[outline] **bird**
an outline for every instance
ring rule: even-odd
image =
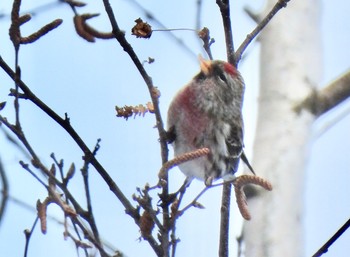
[[[244,152],[244,145],[243,141],[244,129],[242,114],[242,109],[245,86],[244,81],[239,71],[234,66],[227,62],[219,60],[206,60],[200,56],[200,71],[190,82],[180,89],[171,102],[168,110],[167,121],[167,142],[173,145],[175,157],[202,148],[209,148],[210,154],[179,164],[179,168],[186,176],[188,181],[192,181],[195,178],[204,181],[207,186],[216,180],[221,178],[225,180],[233,179],[238,168],[239,160],[242,159],[254,175],[255,173]]]

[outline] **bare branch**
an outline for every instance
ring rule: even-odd
[[[287,6],[287,3],[291,0],[278,0],[277,2],[272,9],[266,16],[257,26],[250,34],[248,34],[246,38],[236,51],[235,56],[234,58],[237,64],[238,64],[242,57],[243,53],[247,47],[252,41],[265,27],[276,14],[283,8]]]
[[[231,192],[232,186],[231,188],[231,183],[228,183],[223,185],[222,197],[221,206],[221,211],[220,230],[219,251],[219,256],[222,257],[228,257],[229,253],[229,236],[230,214]]]
[[[229,240],[229,223],[230,213],[231,191],[231,184],[225,184],[223,187],[221,205],[220,230],[219,253],[219,257],[227,257],[229,254],[228,242]],[[217,5],[218,5],[220,10],[224,28],[226,47],[227,58],[228,62],[237,67],[238,61],[235,54],[232,32],[230,12],[230,0],[216,0]]]
[[[329,247],[347,230],[350,226],[350,219],[332,236],[315,254],[311,257],[318,257],[322,255],[327,252]]]
[[[132,47],[126,39],[125,34],[119,27],[117,22],[115,18],[113,10],[108,0],[103,0],[104,5],[110,21],[113,31],[114,36],[122,47],[124,51],[126,51],[134,63],[139,72],[143,78],[149,90],[152,101],[157,122],[157,126],[160,138],[162,163],[165,163],[168,158],[168,147],[166,141],[166,133],[160,111],[159,104],[159,99],[154,93],[155,88],[152,81],[151,77],[147,73]]]
[[[32,235],[36,225],[39,219],[40,218],[36,217],[31,229],[30,230],[28,229],[24,230],[25,237],[26,241],[25,244],[24,257],[26,257],[28,253],[28,251],[30,239]]]
[[[0,211],[0,225],[6,209],[6,208],[9,198],[9,185],[7,175],[6,173],[3,165],[1,159],[0,160],[0,179],[2,187],[0,191],[1,198]]]
[[[238,62],[234,53],[234,45],[233,40],[231,23],[230,8],[230,1],[228,0],[216,0],[217,5],[218,5],[220,10],[224,28],[226,46],[227,58],[228,62],[237,67]]]
[[[165,130],[159,106],[159,101],[158,97],[154,93],[154,86],[151,77],[148,75],[138,57],[134,51],[132,47],[126,39],[123,31],[121,31],[115,18],[113,10],[108,0],[103,0],[104,5],[112,27],[113,33],[115,37],[123,49],[125,51],[126,51],[134,63],[134,64],[143,78],[148,88],[152,101],[157,124],[156,124],[158,131],[160,139],[160,143],[162,163],[166,163],[168,159],[168,155],[167,134]],[[170,244],[169,241],[169,233],[170,229],[169,218],[169,205],[162,205],[163,225],[165,229],[158,238],[161,242],[162,251],[160,252],[157,248],[153,248],[157,254],[157,255],[167,257],[169,253]],[[168,176],[162,178],[167,182],[162,184],[162,196],[164,197],[168,196],[169,192],[168,181]]]
[[[211,51],[211,46],[215,41],[216,40],[210,37],[210,32],[208,28],[206,27],[203,28],[203,29],[198,32],[199,39],[200,38],[201,38],[203,42],[203,47],[204,49],[207,53],[210,60],[213,60],[213,57]]]
[[[93,151],[92,150],[92,155],[89,155],[83,156],[84,164],[82,168],[81,167],[81,172],[83,177],[85,193],[86,197],[87,205],[87,214],[85,218],[87,219],[89,223],[94,236],[96,240],[97,244],[101,246],[101,255],[106,255],[104,250],[103,249],[103,244],[101,244],[101,241],[98,229],[93,212],[92,208],[91,195],[89,183],[89,165],[91,161],[91,157],[92,157],[96,156],[98,149],[99,151],[100,145],[100,139],[98,139]]]
[[[304,109],[309,111],[317,117],[318,117],[335,107],[350,97],[350,69],[344,74],[342,75],[334,81],[324,88],[320,90],[315,90],[305,99],[301,103],[295,107],[295,111],[299,112]]]
[[[38,107],[55,121],[63,128],[64,128],[71,137],[77,144],[85,154],[91,156],[91,163],[104,180],[111,190],[121,202],[125,208],[127,213],[133,217],[134,219],[138,219],[139,215],[129,201],[104,168],[94,156],[88,147],[71,125],[68,117],[63,118],[61,117],[43,102],[34,94],[22,80],[19,80],[19,87],[21,88],[28,98],[31,101]],[[10,78],[15,79],[15,73],[0,56],[0,67],[8,74]]]

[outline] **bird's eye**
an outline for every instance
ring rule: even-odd
[[[222,81],[226,83],[227,81],[226,77],[223,73],[219,73],[218,76],[218,78]]]

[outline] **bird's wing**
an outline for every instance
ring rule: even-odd
[[[244,145],[243,140],[243,127],[239,124],[242,124],[242,122],[237,122],[234,127],[232,125],[228,136],[226,139],[226,144],[230,157],[231,158],[236,161],[236,159],[241,158],[243,162],[247,165],[250,171],[255,175],[255,171],[254,170],[250,164],[243,150]]]

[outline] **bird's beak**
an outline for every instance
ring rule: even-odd
[[[205,60],[200,54],[198,58],[200,62],[200,67],[202,72],[206,75],[208,75],[210,73],[211,67],[211,61],[209,60]]]

